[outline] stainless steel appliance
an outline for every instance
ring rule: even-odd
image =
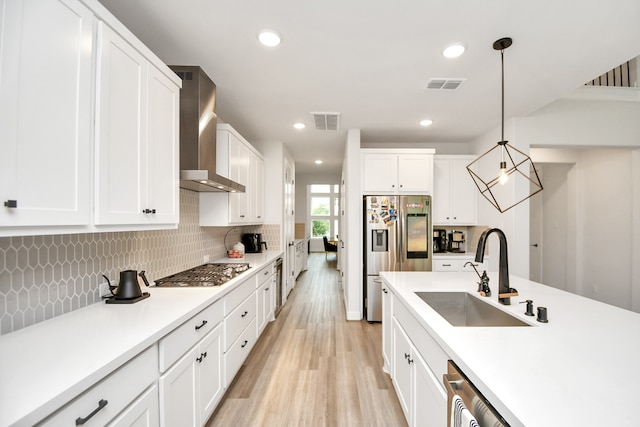
[[[444,229],[433,229],[433,241],[434,253],[443,253],[447,251],[447,231]]]
[[[453,361],[449,360],[448,363],[447,373],[443,377],[443,382],[448,395],[447,414],[447,426],[455,426],[456,417],[452,418],[452,403],[454,396],[459,396],[462,400],[466,409],[468,409],[476,420],[479,426],[504,427],[510,426],[488,401],[469,380]]]
[[[169,66],[182,80],[182,87],[180,94],[180,187],[193,191],[206,192],[245,192],[245,186],[222,176],[217,173],[216,159],[217,155],[217,116],[215,111],[216,103],[216,86],[201,68],[197,66]]]
[[[380,271],[432,271],[432,259],[433,239],[430,196],[408,196],[383,195],[381,196],[367,196],[363,199],[364,223],[363,229],[364,233],[364,281],[363,286],[365,318],[370,322],[382,320]]]
[[[263,242],[262,238],[262,234],[258,233],[246,233],[242,235],[242,242],[245,247],[245,253],[261,253],[263,249],[267,250],[267,246],[266,242]]]
[[[208,263],[155,281],[156,286],[161,287],[201,287],[220,286],[237,276],[248,270],[251,266],[247,263]]]
[[[464,253],[465,251],[464,245],[465,239],[464,233],[461,231],[456,231],[454,230],[448,234],[447,251],[451,252],[460,253]]]
[[[282,309],[283,301],[282,302],[283,296],[283,258],[278,258],[275,265],[276,269],[276,293],[275,312],[274,316],[277,317]]]

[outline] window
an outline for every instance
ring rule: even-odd
[[[314,184],[308,186],[309,215],[310,233],[312,237],[323,237],[325,236],[331,240],[336,239],[339,233],[338,229],[340,210],[340,189],[339,185]]]

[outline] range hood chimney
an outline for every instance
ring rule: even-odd
[[[245,192],[245,186],[217,174],[216,169],[216,147],[217,117],[215,110],[216,86],[199,66],[169,66],[182,80],[182,89],[180,93],[180,187],[197,192]]]

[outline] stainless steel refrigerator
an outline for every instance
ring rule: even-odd
[[[363,200],[364,222],[363,226],[364,238],[364,281],[363,286],[365,319],[370,322],[382,321],[382,283],[378,273],[382,271],[432,271],[433,238],[430,196],[392,195],[382,196],[366,196]]]

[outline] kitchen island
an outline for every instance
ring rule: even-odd
[[[640,426],[640,417],[635,410],[636,401],[635,388],[640,382],[640,314],[602,303],[510,275],[510,286],[519,290],[519,296],[511,298],[511,305],[505,306],[497,302],[497,273],[489,273],[493,295],[482,299],[531,325],[527,327],[454,327],[414,293],[418,291],[459,291],[477,294],[477,276],[472,273],[400,272],[385,272],[380,275],[394,296],[393,305],[401,304],[434,340],[449,359],[453,360],[511,426],[543,427],[558,426]],[[525,300],[532,300],[535,307],[543,306],[548,308],[548,323],[537,322],[535,317],[524,316]],[[433,372],[442,385],[442,372]],[[411,340],[419,339],[408,333]]]
[[[102,380],[113,376],[114,372],[142,353],[154,354],[147,351],[191,318],[209,307],[215,307],[217,318],[222,319],[222,311],[226,298],[241,286],[249,286],[248,292],[256,292],[256,274],[283,255],[281,251],[268,251],[260,254],[246,254],[243,259],[223,259],[216,262],[244,262],[250,264],[251,269],[220,286],[212,287],[164,288],[151,286],[142,290],[150,293],[150,297],[135,304],[113,304],[97,303],[0,337],[0,426],[32,426]],[[153,372],[158,377],[158,359],[156,350]],[[106,412],[114,405],[105,403]]]

